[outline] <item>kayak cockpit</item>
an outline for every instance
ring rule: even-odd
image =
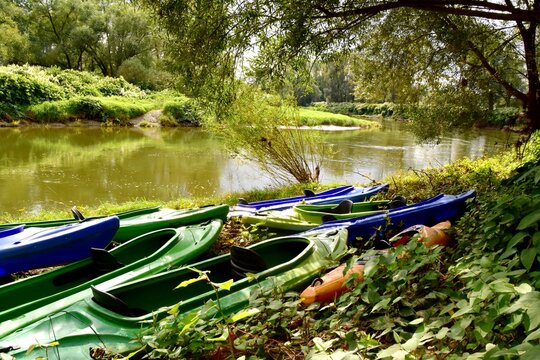
[[[254,284],[245,277],[250,273],[256,274],[258,280],[280,273],[293,268],[310,255],[314,248],[312,241],[304,237],[293,238],[289,237],[255,244],[249,248],[233,248],[231,253],[207,260],[185,267],[136,281],[105,291],[93,287],[93,302],[106,309],[109,316],[118,317],[143,317],[162,308],[181,303],[180,307],[181,311],[187,311],[203,304],[216,295],[211,284],[207,280],[189,281],[198,278],[198,273],[191,269],[207,272],[211,283],[222,283],[234,278],[230,291],[237,291]],[[177,286],[184,282],[189,282],[188,286],[182,287]]]

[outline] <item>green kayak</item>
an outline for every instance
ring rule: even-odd
[[[186,264],[201,255],[209,249],[217,238],[222,227],[222,220],[216,219],[204,224],[194,225],[173,229],[161,229],[138,237],[120,245],[109,251],[101,250],[94,251],[91,258],[79,261],[42,274],[0,286],[0,324],[0,338],[15,330],[38,320],[49,313],[63,309],[91,294],[90,286],[100,284],[106,288],[168,270],[172,267]]]
[[[242,216],[241,219],[244,224],[249,224],[263,226],[274,229],[299,232],[308,230],[318,226],[324,222],[329,221],[367,216],[380,213],[391,208],[394,208],[405,205],[405,199],[400,197],[400,199],[362,202],[354,203],[349,200],[344,200],[338,204],[323,204],[319,205],[303,204],[295,205],[292,209],[267,211]]]
[[[93,294],[63,311],[50,315],[46,308],[47,318],[37,322],[8,336],[0,337],[0,348],[19,359],[32,358],[46,355],[42,347],[35,347],[31,353],[25,353],[29,347],[36,344],[47,344],[57,341],[58,346],[48,349],[48,359],[88,359],[90,347],[104,347],[115,352],[128,352],[143,345],[134,340],[143,328],[153,320],[165,317],[170,306],[180,303],[181,318],[202,307],[208,300],[215,299],[215,291],[206,281],[191,282],[187,287],[175,288],[181,283],[199,276],[191,268],[209,272],[210,281],[221,283],[234,278],[230,291],[219,289],[220,306],[225,314],[230,314],[247,306],[252,291],[267,286],[280,291],[285,291],[305,285],[322,270],[346,254],[346,230],[334,231],[305,237],[280,237],[261,242],[246,248],[233,248],[231,253],[192,264],[188,267],[170,271],[111,288],[100,286],[93,289]],[[200,313],[205,319],[216,315],[216,307]],[[256,273],[257,282],[247,278],[246,273]]]
[[[392,201],[388,200],[381,200],[379,201],[369,201],[353,203],[352,202],[344,201],[339,204],[324,204],[320,205],[302,204],[297,205],[292,209],[297,213],[306,221],[318,224],[322,224],[324,219],[325,221],[334,220],[345,219],[364,216],[377,213],[389,209],[390,205]]]
[[[175,209],[155,207],[145,208],[114,214],[120,218],[120,226],[112,242],[121,243],[148,232],[164,228],[173,228],[202,222],[213,219],[221,219],[225,220],[229,209],[228,205],[213,205],[198,208],[186,209]],[[13,227],[19,225],[24,224],[28,227],[49,227],[62,225],[84,220],[84,217],[75,208],[71,208],[75,218],[68,219],[21,223],[1,224],[0,228]]]

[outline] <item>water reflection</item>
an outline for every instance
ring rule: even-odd
[[[66,208],[74,204],[93,205],[108,201],[119,202],[141,198],[167,201],[179,197],[219,194],[273,185],[272,176],[262,173],[254,163],[229,157],[220,142],[198,129],[38,128],[0,129],[0,212],[14,212],[18,210],[35,211],[44,208]],[[322,181],[347,183],[364,182],[368,179],[380,179],[400,169],[417,169],[444,164],[466,156],[473,158],[498,148],[507,141],[505,134],[495,131],[485,131],[446,137],[437,145],[417,145],[413,136],[393,123],[379,131],[322,132],[323,140],[335,149],[335,154],[329,155],[322,170]]]

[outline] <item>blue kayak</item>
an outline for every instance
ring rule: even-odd
[[[389,223],[397,230],[403,229],[418,224],[423,224],[427,226],[432,226],[440,222],[447,220],[455,220],[465,213],[467,200],[475,198],[476,193],[474,189],[457,195],[449,195],[441,194],[408,206],[398,208],[389,210],[383,213],[361,218],[354,218],[327,222],[302,234],[308,234],[340,228],[347,228],[348,232],[348,242],[362,239],[367,240],[377,232],[387,230]]]
[[[362,201],[374,195],[379,192],[388,190],[388,184],[383,184],[366,187],[344,186],[331,189],[320,193],[286,198],[261,201],[249,203],[245,202],[239,203],[232,207],[229,216],[248,214],[264,211],[275,210],[284,210],[292,207],[301,202],[308,204],[324,204],[339,203],[340,201],[349,199],[354,202]]]
[[[0,277],[16,272],[68,263],[91,256],[91,248],[103,248],[109,244],[119,227],[119,219],[115,216],[108,217],[50,228],[26,227],[22,225],[0,230]]]

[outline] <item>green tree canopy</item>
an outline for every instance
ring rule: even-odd
[[[390,36],[379,38],[381,49],[388,49],[387,59],[397,66],[401,60],[409,64],[420,56],[434,67],[430,73],[421,71],[422,61],[406,73],[391,79],[399,90],[411,86],[413,97],[438,85],[437,92],[459,91],[472,77],[472,69],[482,68],[484,80],[488,78],[521,102],[529,132],[540,128],[540,86],[536,56],[537,40],[537,25],[540,20],[540,0],[477,1],[409,0],[324,1],[312,0],[291,0],[283,1],[251,0],[239,2],[234,0],[209,1],[165,0],[158,2],[146,0],[147,4],[153,7],[177,45],[173,50],[180,54],[175,62],[177,68],[194,91],[202,91],[208,95],[222,94],[220,102],[227,99],[227,85],[235,76],[248,54],[256,52],[271,76],[276,77],[306,65],[304,59],[320,59],[339,51],[356,51],[368,44],[374,29],[386,24],[388,35],[398,35],[397,39]],[[520,59],[516,67],[508,68],[505,59]],[[397,10],[406,15],[408,22],[403,21],[396,14]],[[468,93],[477,94],[477,89],[468,87]],[[411,40],[415,51],[408,52]],[[400,48],[400,40],[409,41]],[[435,79],[436,69],[443,69]],[[374,51],[374,56],[385,51]],[[370,65],[373,69],[377,67],[375,63]],[[411,24],[420,25],[411,29]]]

